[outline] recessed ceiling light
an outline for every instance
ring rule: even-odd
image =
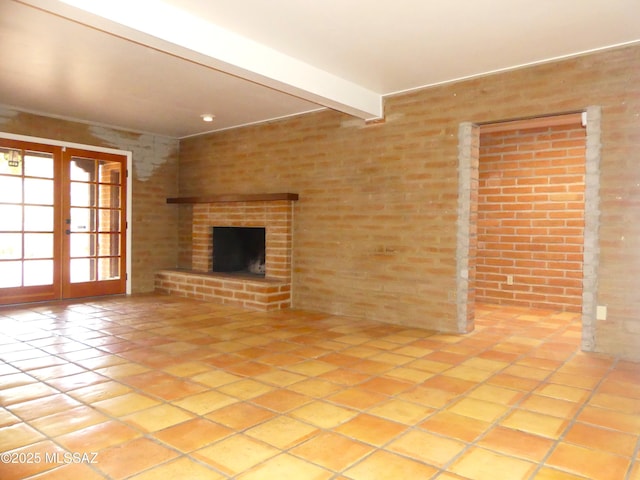
[[[214,120],[215,116],[216,115],[210,114],[202,114],[201,117],[205,122],[211,122]]]

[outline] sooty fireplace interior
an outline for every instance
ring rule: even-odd
[[[265,273],[265,228],[257,227],[237,227],[215,226],[212,233],[213,243],[213,271],[231,273],[250,274],[264,277]]]

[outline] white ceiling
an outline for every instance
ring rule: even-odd
[[[0,104],[28,111],[176,137],[183,137],[307,112],[328,107],[367,119],[380,117],[383,97],[395,93],[610,47],[640,41],[640,0],[631,0],[255,0],[0,0]],[[199,116],[205,112],[217,115],[213,123],[204,123]]]

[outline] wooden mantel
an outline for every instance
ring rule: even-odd
[[[238,202],[261,201],[278,201],[282,200],[295,201],[300,197],[295,193],[261,193],[257,194],[225,194],[190,197],[181,197],[167,198],[166,202],[169,204],[186,204],[209,203]]]

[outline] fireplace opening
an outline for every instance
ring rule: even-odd
[[[212,272],[219,272],[232,273],[265,277],[265,227],[237,227],[215,226],[213,230],[213,251]]]

